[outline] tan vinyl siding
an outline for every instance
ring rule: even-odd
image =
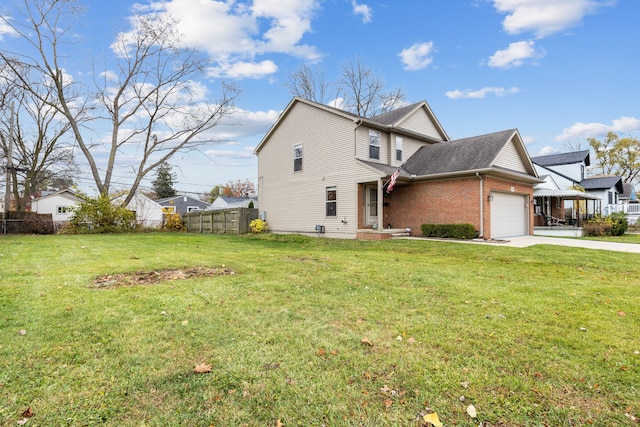
[[[324,225],[327,235],[354,237],[357,231],[357,181],[364,175],[373,176],[372,172],[356,164],[354,135],[355,123],[350,119],[301,103],[297,103],[259,151],[258,160],[259,184],[259,209],[266,212],[266,218],[270,229],[275,232],[315,233],[315,224]],[[337,186],[337,217],[325,217],[326,187]],[[302,170],[294,173],[293,148],[297,144],[303,144]],[[368,129],[358,129],[359,140],[364,142],[368,154]],[[386,143],[381,142],[381,152]],[[387,137],[382,133],[383,141]]]
[[[402,136],[403,140],[403,146],[402,161],[397,161],[395,151],[395,134],[391,134],[390,139],[390,147],[389,152],[390,158],[388,164],[395,166],[400,166],[404,163],[423,146],[430,144],[407,136]]]
[[[436,138],[442,139],[442,137],[436,126],[430,118],[424,109],[419,109],[403,121],[398,126],[408,130]]]
[[[519,153],[514,144],[513,141],[509,141],[503,148],[495,159],[494,166],[501,167],[519,172],[528,173],[526,168]]]

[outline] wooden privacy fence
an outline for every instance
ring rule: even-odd
[[[217,210],[192,212],[183,214],[183,222],[186,227],[188,232],[201,233],[230,234],[245,234],[251,232],[249,225],[251,221],[258,218],[258,209],[252,208],[233,208],[231,209],[225,209]]]
[[[53,222],[51,214],[39,214],[31,212],[22,212],[10,211],[4,213],[0,212],[0,224],[2,228],[2,234],[53,234],[56,224]]]

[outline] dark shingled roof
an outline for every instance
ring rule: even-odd
[[[590,161],[589,150],[582,150],[584,151],[579,151],[549,155],[543,156],[531,157],[531,162],[540,166],[549,166],[570,164],[579,163],[584,161],[587,166],[590,166]]]
[[[591,177],[583,179],[579,184],[580,186],[586,190],[607,189],[614,187],[618,190],[619,194],[623,192],[623,182],[621,177],[617,176],[604,176],[600,177]]]
[[[515,133],[515,129],[503,131],[489,134],[423,146],[403,165],[403,169],[410,174],[420,176],[476,170],[490,168],[500,151]]]
[[[414,109],[423,102],[419,102],[413,104],[402,107],[370,118],[371,121],[385,125],[392,125],[397,124],[397,122]]]

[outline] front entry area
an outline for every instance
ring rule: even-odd
[[[372,226],[376,226],[378,223],[378,193],[376,185],[365,185],[365,205],[364,209],[365,213],[365,225]]]

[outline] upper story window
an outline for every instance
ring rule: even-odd
[[[337,189],[335,185],[330,187],[326,187],[326,216],[331,217],[337,216]]]
[[[302,169],[303,144],[297,144],[295,145],[294,146],[294,172],[297,171],[301,171]]]
[[[398,161],[402,161],[403,142],[403,138],[399,136],[396,136],[395,143],[396,160]]]
[[[380,132],[373,130],[369,130],[369,158],[380,160],[380,154],[381,136]]]

